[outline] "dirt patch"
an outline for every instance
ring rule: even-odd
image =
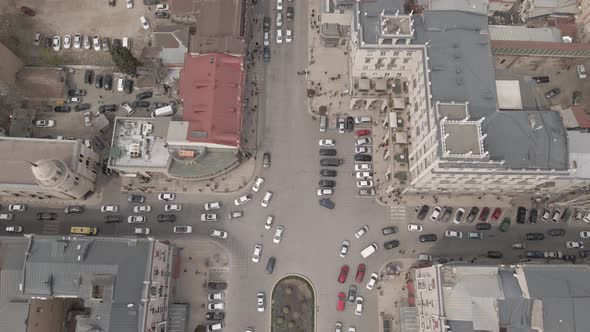
[[[272,323],[272,327],[271,331],[276,332],[308,331],[309,332],[315,331],[315,320],[314,316],[315,310],[315,301],[313,289],[309,283],[301,277],[293,276],[288,276],[277,283],[273,290],[271,306]]]

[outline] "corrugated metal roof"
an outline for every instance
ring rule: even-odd
[[[1,325],[0,330],[8,332],[26,332],[27,328],[26,321],[27,321],[29,304],[28,302],[11,302],[9,303],[5,303],[0,305],[0,319]]]
[[[184,332],[188,331],[189,315],[189,304],[171,304],[168,311],[168,319],[167,332]]]

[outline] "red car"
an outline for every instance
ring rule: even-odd
[[[358,130],[356,133],[356,135],[360,137],[361,136],[367,136],[371,134],[371,131],[367,129],[361,129],[363,130]]]
[[[345,307],[346,296],[345,293],[341,292],[339,293],[338,294],[337,311],[343,311]]]
[[[20,8],[21,12],[26,15],[31,17],[36,15],[35,11],[29,7],[23,6],[21,7]]]
[[[343,265],[341,268],[340,273],[338,278],[338,282],[341,283],[345,283],[349,270],[349,266],[347,265]]]
[[[358,265],[356,276],[356,279],[355,279],[357,283],[362,283],[364,276],[366,268],[365,264],[362,263]]]
[[[499,219],[502,214],[502,210],[499,208],[495,208],[493,211],[491,218],[494,221],[498,221]]]
[[[485,222],[488,218],[490,211],[491,210],[487,207],[484,207],[481,212],[479,218],[480,221]]]

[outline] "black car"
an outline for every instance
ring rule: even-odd
[[[87,103],[82,103],[84,104],[81,104],[74,106],[74,110],[77,112],[83,111],[87,110],[91,108],[91,104]]]
[[[361,154],[355,154],[354,159],[356,161],[363,161],[368,162],[372,161],[372,157],[371,155]]]
[[[164,11],[157,11],[154,13],[154,17],[160,19],[166,19],[170,17],[170,14],[168,12]]]
[[[271,256],[268,260],[266,267],[265,273],[266,272],[267,274],[271,274],[273,273],[276,260],[274,256]]]
[[[325,159],[321,159],[320,161],[320,165],[323,166],[331,166],[335,167],[339,166],[343,164],[343,160],[341,159],[332,158],[329,158]]]
[[[536,81],[535,82],[539,84],[545,83],[549,83],[550,81],[549,77],[547,76],[536,76],[531,78]]]
[[[65,208],[64,212],[67,214],[78,214],[84,212],[84,207],[80,206],[69,206]]]
[[[535,233],[526,233],[525,235],[525,239],[528,240],[544,240],[545,237],[543,233],[537,232]]]
[[[142,195],[132,194],[128,196],[128,200],[129,202],[138,203],[143,203],[145,200],[145,196]]]
[[[271,21],[270,17],[266,16],[263,19],[263,31],[266,32],[270,32],[271,26]]]
[[[44,40],[44,47],[46,48],[50,48],[52,45],[52,38],[48,37],[47,36]]]
[[[225,313],[223,312],[207,312],[206,315],[206,320],[214,321],[215,320],[223,320],[225,317]]]
[[[287,20],[293,20],[294,16],[294,8],[290,6],[288,8],[287,6],[287,11],[286,16]]]
[[[335,206],[334,202],[327,198],[326,198],[319,199],[319,205],[329,209],[333,209]]]
[[[384,247],[387,251],[388,250],[395,248],[399,246],[399,241],[397,240],[392,240],[384,243]]]
[[[559,228],[555,228],[557,229],[551,229],[547,231],[547,233],[548,235],[553,237],[558,236],[564,236],[566,233],[565,229]]]
[[[383,235],[387,235],[396,234],[398,231],[398,227],[394,226],[389,226],[391,227],[386,227],[382,229],[382,231]]]
[[[337,176],[337,172],[336,170],[326,169],[321,169],[320,172],[320,176],[329,177],[335,177]]]
[[[169,103],[163,102],[152,102],[152,104],[151,104],[153,108],[159,108],[164,107],[169,105]]]
[[[468,223],[473,223],[479,212],[479,208],[477,207],[472,207],[469,212],[467,216],[466,221]]]
[[[113,79],[112,75],[108,74],[107,74],[105,75],[104,76],[104,89],[108,91],[112,89],[112,85]]]
[[[95,86],[96,88],[101,89],[103,86],[103,76],[101,75],[97,75],[95,79]]]
[[[332,188],[336,186],[336,182],[332,180],[320,180],[318,184],[320,188]]]
[[[478,223],[475,225],[476,230],[490,230],[491,228],[491,224],[487,223]]]
[[[546,99],[550,99],[560,94],[561,90],[558,88],[554,88],[550,90],[545,94],[545,97]]]
[[[489,258],[493,258],[498,259],[502,258],[503,256],[502,252],[498,251],[488,251],[487,253],[487,257]]]
[[[453,208],[449,207],[445,207],[441,217],[440,216],[440,221],[443,222],[448,222],[453,212]]]
[[[519,207],[517,211],[517,215],[516,219],[517,223],[522,224],[524,224],[526,219],[526,208],[523,207]]]
[[[117,38],[113,39],[113,47],[122,47],[122,41],[123,40]]]
[[[157,221],[160,222],[175,222],[176,220],[176,215],[172,214],[161,214],[157,215]]]
[[[537,221],[538,212],[537,209],[533,208],[530,213],[529,217],[529,221],[531,224],[535,224]]]
[[[271,156],[269,152],[265,152],[263,155],[263,168],[269,168],[271,164]]]
[[[122,221],[122,217],[118,215],[108,215],[110,216],[105,216],[105,223],[109,224],[110,223],[120,223]]]
[[[355,285],[351,285],[349,286],[348,297],[348,303],[354,303],[354,302],[356,298],[357,288]]]
[[[228,286],[227,282],[208,282],[208,289],[211,290],[225,290],[227,287]]]
[[[270,48],[267,46],[266,45],[263,49],[263,58],[264,62],[270,62],[271,58]]]
[[[419,236],[419,241],[422,242],[433,242],[437,240],[437,236],[434,234],[424,234]]]
[[[418,219],[420,220],[424,220],[428,213],[430,208],[428,205],[422,205],[419,210],[417,216]]]
[[[349,131],[353,131],[354,129],[354,121],[353,117],[350,117],[350,116],[346,118],[346,129]]]
[[[55,106],[54,109],[55,112],[70,112],[71,110],[72,109],[68,106]]]
[[[81,96],[86,96],[86,90],[80,89],[71,89],[68,91],[68,95],[72,97]]]
[[[94,73],[93,70],[87,69],[85,72],[84,79],[84,83],[89,84],[93,84]]]
[[[37,220],[55,220],[57,215],[56,213],[48,212],[38,212],[36,218],[37,216]]]
[[[137,100],[133,102],[132,102],[130,106],[134,108],[137,107],[139,107],[146,108],[150,106],[150,102],[142,100]]]
[[[544,253],[541,251],[526,251],[525,253],[525,257],[528,258],[544,258]]]
[[[320,149],[319,152],[320,155],[323,156],[335,156],[337,154],[337,150],[335,149]]]
[[[141,100],[145,99],[150,98],[153,96],[153,92],[151,91],[145,91],[136,95],[136,100]]]
[[[562,258],[563,260],[572,262],[572,263],[576,261],[577,259],[578,258],[574,255],[564,255]]]
[[[110,112],[115,112],[117,109],[117,105],[115,104],[107,104],[103,105],[100,105],[98,109],[99,111],[99,113]]]
[[[133,87],[134,83],[133,80],[129,79],[126,79],[124,83],[124,92],[128,94],[131,94],[133,91]]]

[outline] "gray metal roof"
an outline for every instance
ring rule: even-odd
[[[576,171],[575,176],[578,178],[590,179],[590,152],[588,149],[588,143],[590,140],[590,133],[587,133],[575,131],[567,131],[568,138],[569,158],[573,164],[575,161],[575,167]]]
[[[24,332],[27,330],[26,325],[26,321],[28,314],[28,301],[19,291],[19,285],[22,279],[25,252],[27,247],[28,239],[21,237],[2,237],[0,240],[0,314],[1,330],[13,332]]]
[[[357,1],[358,8],[360,11],[360,15],[353,15],[356,25],[356,20],[359,20],[362,27],[362,41],[369,44],[376,44],[378,40],[380,19],[379,16],[382,11],[394,14],[398,10],[403,13],[403,0],[376,0],[374,1]]]

